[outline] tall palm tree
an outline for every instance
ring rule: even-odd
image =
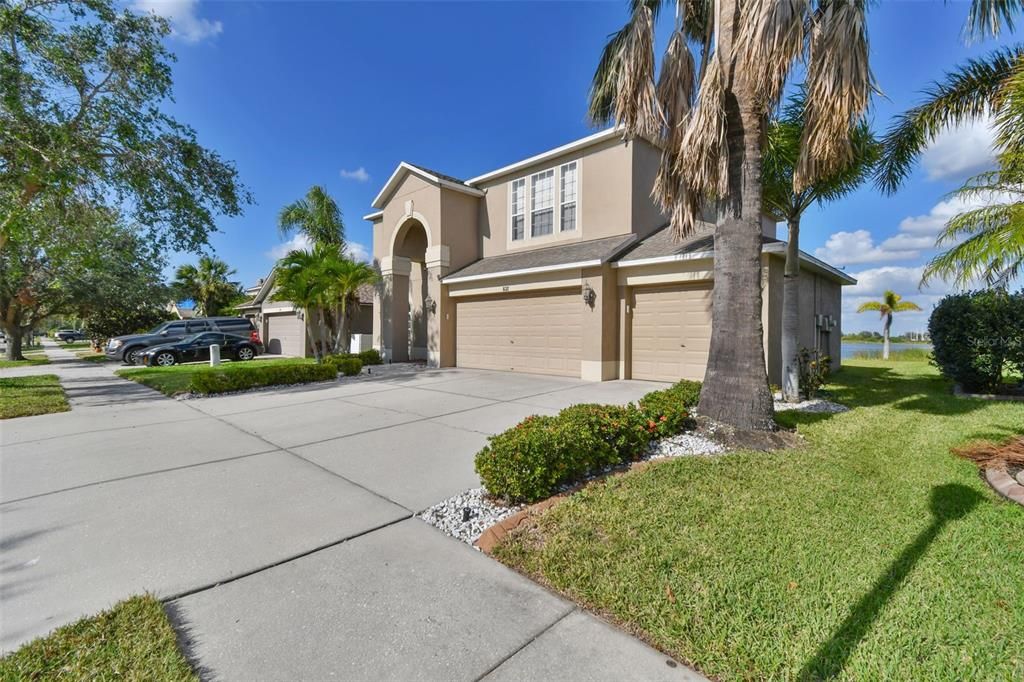
[[[804,126],[804,94],[799,90],[769,123],[765,140],[763,164],[764,210],[775,219],[787,222],[788,236],[784,273],[781,351],[782,357],[782,396],[785,401],[798,401],[800,393],[799,378],[799,280],[800,272],[799,249],[800,224],[803,213],[814,203],[835,201],[852,191],[870,176],[878,156],[878,145],[866,121],[861,120],[851,133],[852,156],[849,163],[831,175],[819,178],[799,191],[795,191],[793,179],[799,158]]]
[[[890,354],[890,331],[894,313],[910,311],[920,311],[921,309],[917,304],[910,301],[904,301],[901,296],[890,290],[885,290],[881,301],[869,301],[860,305],[857,312],[878,311],[884,321],[883,332],[883,359],[888,361]]]
[[[199,258],[198,265],[187,264],[179,266],[175,272],[175,280],[171,283],[172,290],[181,298],[189,298],[195,302],[197,312],[204,316],[215,316],[221,313],[222,309],[234,303],[242,292],[241,283],[230,279],[236,272],[226,262],[215,257],[203,255]]]
[[[744,429],[774,429],[773,405],[766,375],[761,314],[762,143],[767,115],[777,107],[794,64],[806,59],[804,125],[792,186],[796,193],[845,166],[853,155],[850,131],[866,112],[873,85],[869,64],[864,0],[676,0],[676,26],[664,55],[660,76],[655,84],[654,25],[664,0],[632,0],[630,20],[606,45],[594,77],[590,103],[591,118],[599,122],[615,121],[627,135],[656,139],[663,146],[662,165],[653,192],[669,215],[676,236],[691,232],[707,200],[717,202],[711,345],[698,412]],[[690,44],[699,48],[699,66]]]
[[[308,190],[305,197],[283,207],[278,214],[278,225],[281,235],[287,237],[297,232],[306,236],[312,244],[328,244],[343,247],[345,242],[343,217],[340,209],[335,201],[322,186],[314,185]]]

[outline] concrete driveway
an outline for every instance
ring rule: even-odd
[[[191,655],[206,677],[218,679],[608,679],[699,679],[694,673],[413,517],[414,513],[478,483],[472,458],[488,437],[530,414],[549,414],[576,402],[630,402],[658,385],[639,382],[586,383],[570,379],[452,369],[379,379],[187,401],[170,400],[111,376],[111,366],[86,367],[54,350],[55,365],[34,368],[36,373],[56,372],[79,389],[70,412],[0,422],[0,646],[4,651],[136,593],[151,591],[167,601]]]

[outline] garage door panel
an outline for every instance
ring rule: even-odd
[[[457,364],[462,367],[572,376],[580,376],[582,306],[576,291],[507,296],[495,296],[460,300],[456,312]]]
[[[682,378],[700,380],[704,376],[710,344],[711,326],[711,284],[642,288],[635,289],[632,313],[632,378],[639,379],[673,381]]]
[[[267,316],[267,333],[264,342],[268,353],[296,356],[304,356],[305,334],[303,323],[295,314],[285,314]]]

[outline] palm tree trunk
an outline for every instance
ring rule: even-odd
[[[893,316],[891,312],[886,315],[883,331],[883,360],[888,360],[890,356],[890,332]]]
[[[326,357],[328,348],[326,339],[328,338],[326,322],[326,313],[325,308],[321,307],[319,309],[319,337],[318,342],[320,345],[322,356]]]
[[[319,351],[314,337],[315,328],[310,318],[308,309],[304,316],[307,336],[307,340],[312,349],[314,357],[317,363],[321,362]]]
[[[798,402],[800,396],[798,355],[799,351],[799,328],[800,324],[799,307],[799,278],[800,274],[799,255],[799,238],[800,218],[798,214],[787,221],[789,234],[784,271],[781,348],[782,362],[782,398],[788,402]]]
[[[733,62],[733,36],[740,9],[736,0],[720,0],[721,30],[718,58],[726,60],[726,110],[728,131],[728,196],[719,203],[719,216],[714,239],[715,248],[712,329],[707,370],[698,408],[700,414],[743,430],[770,430],[774,428],[773,401],[767,378],[763,342],[761,279],[761,146],[764,122],[753,106],[752,89]]]
[[[346,353],[350,351],[350,343],[347,338],[346,328],[347,324],[347,300],[343,298],[340,304],[337,329],[334,343],[335,353],[345,352]],[[347,341],[343,347],[342,344],[343,340]]]

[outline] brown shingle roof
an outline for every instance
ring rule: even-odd
[[[409,163],[408,165],[413,166],[418,169],[446,181],[458,184],[465,184],[464,180],[442,173],[418,164]]]
[[[485,275],[541,267],[548,267],[596,260],[606,262],[614,258],[634,239],[634,235],[628,234],[599,239],[584,241],[489,257],[478,260],[455,272],[449,274],[445,279]]]
[[[357,289],[357,296],[359,304],[370,304],[372,305],[374,297],[374,286],[369,284],[364,284]]]

